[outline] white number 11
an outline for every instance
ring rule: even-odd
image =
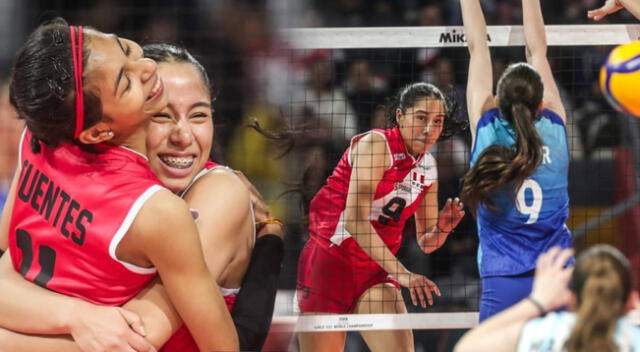
[[[531,179],[526,179],[518,191],[516,199],[517,208],[522,214],[530,216],[526,223],[526,224],[530,224],[535,223],[538,219],[542,204],[543,199],[542,194],[542,190],[539,184],[535,180]],[[527,189],[531,189],[533,196],[533,201],[531,205],[526,204],[525,197],[525,193]]]

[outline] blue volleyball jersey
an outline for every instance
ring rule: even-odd
[[[481,277],[515,275],[533,270],[538,256],[552,246],[571,247],[571,233],[564,223],[568,216],[569,200],[567,188],[569,157],[565,125],[560,117],[552,111],[544,109],[539,120],[534,123],[543,143],[543,159],[541,165],[523,184],[517,192],[514,199],[513,188],[506,185],[495,191],[491,198],[497,210],[493,211],[481,204],[477,212],[477,223],[479,239],[478,262]],[[471,156],[471,166],[473,166],[484,149],[492,145],[502,145],[512,147],[515,143],[515,132],[508,122],[500,116],[499,109],[491,109],[483,114],[477,126],[475,141]]]

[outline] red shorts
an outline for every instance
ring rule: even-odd
[[[323,248],[310,239],[305,246],[299,258],[296,294],[300,312],[305,313],[310,312],[346,314],[353,313],[359,298],[366,290],[380,283],[392,283],[397,289],[401,289],[399,283],[393,279],[377,264],[372,259],[370,263],[360,263],[356,266],[343,258],[330,254],[331,250],[341,250],[337,247]]]
[[[201,352],[187,327],[183,324],[170,338],[162,347],[158,352]],[[230,295],[228,296],[224,296],[225,302],[230,313],[235,303],[237,295]]]

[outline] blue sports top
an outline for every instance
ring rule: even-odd
[[[493,202],[497,210],[493,211],[480,204],[477,213],[477,223],[479,239],[478,262],[481,277],[512,275],[520,274],[533,270],[538,256],[552,246],[571,247],[571,233],[564,223],[568,216],[569,200],[567,186],[569,155],[565,126],[561,118],[554,112],[544,109],[539,120],[534,123],[543,143],[543,156],[541,164],[531,177],[526,179],[514,198],[512,188],[506,185],[496,190],[490,198]],[[471,166],[473,166],[484,149],[492,145],[514,146],[515,142],[515,132],[511,126],[500,114],[498,109],[491,109],[483,114],[477,126],[475,141],[471,155]]]

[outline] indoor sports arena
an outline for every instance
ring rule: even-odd
[[[638,351],[640,344],[640,2],[633,0],[544,1],[540,0],[297,0],[93,0],[3,0],[0,5],[0,211],[0,351],[165,351]]]

